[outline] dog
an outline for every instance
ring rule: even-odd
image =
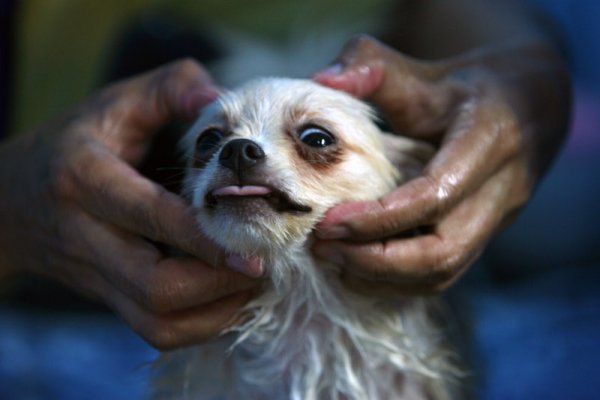
[[[281,78],[260,78],[226,93],[207,108],[181,141],[187,161],[184,195],[196,210],[198,223],[205,234],[229,252],[262,258],[265,268],[264,289],[241,313],[241,322],[230,328],[214,341],[164,354],[159,362],[155,397],[195,399],[342,400],[452,399],[456,368],[453,354],[444,337],[444,329],[431,315],[437,300],[429,298],[400,298],[391,300],[356,293],[346,288],[340,279],[341,269],[311,255],[312,231],[328,209],[342,202],[377,199],[419,172],[433,153],[433,148],[426,144],[382,132],[376,123],[374,111],[365,103],[344,93],[321,86],[308,80]]]

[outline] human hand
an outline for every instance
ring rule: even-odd
[[[259,276],[262,268],[258,261],[226,256],[199,232],[193,211],[180,197],[141,176],[135,168],[142,161],[157,130],[175,117],[194,118],[201,106],[213,100],[218,94],[207,73],[195,62],[186,60],[174,63],[147,74],[112,85],[87,101],[59,121],[0,147],[0,219],[3,225],[0,231],[0,269],[35,273],[60,281],[86,295],[97,298],[111,307],[142,337],[157,348],[166,349],[197,342],[218,334],[235,318],[240,307],[248,301],[258,282],[223,266],[228,266],[253,277]],[[170,245],[196,257],[169,257],[161,253],[148,239]]]
[[[511,47],[484,49],[439,62],[421,62],[405,56],[368,37],[359,37],[348,44],[332,67],[315,75],[314,79],[323,85],[342,90],[371,102],[380,110],[395,132],[430,142],[438,146],[438,151],[419,177],[408,182],[376,201],[341,204],[329,211],[316,229],[315,255],[344,267],[343,277],[349,285],[361,291],[392,292],[398,294],[432,294],[446,289],[474,262],[494,233],[509,222],[529,198],[539,178],[560,146],[566,131],[569,108],[569,89],[565,71],[551,47],[538,42]],[[423,228],[418,236],[401,235],[416,228]]]

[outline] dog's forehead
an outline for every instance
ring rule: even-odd
[[[280,134],[297,132],[305,126],[314,125],[320,126],[336,136],[347,150],[362,153],[381,151],[379,139],[379,130],[373,122],[374,112],[369,105],[345,93],[321,86],[309,80],[282,78],[260,78],[249,82],[234,90],[223,93],[216,102],[204,109],[201,115],[182,142],[183,148],[190,152],[196,139],[207,127],[213,126],[227,133],[249,138],[264,144],[284,136]]]
[[[346,94],[319,85],[311,81],[281,78],[268,78],[255,80],[222,97],[220,102],[223,114],[231,121],[246,121],[254,124],[267,122],[274,123],[281,122],[292,119],[311,118],[330,120],[355,117],[363,119],[370,119],[372,114],[368,106]]]

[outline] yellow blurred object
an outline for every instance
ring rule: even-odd
[[[277,41],[286,41],[292,29],[299,30],[325,26],[331,21],[350,24],[369,15],[375,14],[385,0],[374,1],[370,0],[335,0],[325,1],[317,0],[289,1],[261,0],[249,2],[242,0],[225,1],[213,0],[192,1],[188,0],[106,0],[102,1],[82,0],[24,0],[20,4],[17,26],[16,62],[16,77],[14,99],[13,133],[26,131],[59,114],[87,96],[101,81],[113,54],[115,42],[129,22],[149,12],[158,12],[186,22],[201,29],[207,26],[223,26],[245,34]]]

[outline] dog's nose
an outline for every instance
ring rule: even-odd
[[[219,161],[222,166],[237,172],[250,168],[262,162],[265,158],[265,154],[262,148],[254,141],[247,139],[234,139],[226,144],[219,155]]]

